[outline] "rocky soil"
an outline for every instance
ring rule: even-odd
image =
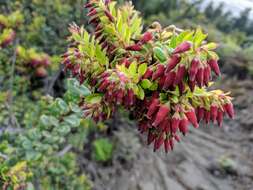
[[[147,147],[144,138],[138,134],[137,130],[133,130],[136,125],[122,119],[117,124],[121,129],[115,132],[115,138],[117,141],[117,147],[112,162],[105,165],[86,160],[82,161],[82,165],[87,174],[87,170],[94,183],[94,189],[97,190],[253,190],[253,96],[253,81],[233,81],[231,79],[219,86],[225,89],[231,89],[234,97],[235,95],[235,104],[237,108],[237,118],[233,121],[226,121],[223,128],[219,128],[216,126],[206,126],[202,125],[200,130],[192,129],[187,137],[183,138],[181,143],[176,145],[175,150],[167,155],[163,151],[156,153],[152,153],[152,147]]]

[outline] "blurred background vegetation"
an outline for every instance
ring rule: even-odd
[[[83,162],[94,162],[109,167],[115,159],[123,159],[130,160],[134,158],[128,150],[133,149],[129,143],[118,143],[122,138],[121,134],[113,135],[117,121],[111,121],[107,124],[100,124],[96,127],[89,121],[83,119],[77,104],[79,100],[78,94],[85,94],[89,93],[88,89],[80,85],[73,79],[65,80],[69,75],[63,72],[60,64],[62,55],[67,47],[68,25],[73,22],[79,25],[87,25],[86,13],[83,7],[86,0],[0,0],[0,34],[2,33],[1,22],[17,20],[21,23],[8,26],[17,32],[17,37],[13,44],[0,50],[0,188],[5,189],[46,189],[50,190],[65,189],[92,189],[93,179],[86,176],[85,169]],[[201,0],[190,2],[183,0],[133,0],[133,4],[141,13],[145,19],[145,28],[155,21],[159,21],[164,26],[173,24],[181,28],[196,28],[199,24],[209,35],[209,40],[218,42],[220,46],[219,53],[221,59],[220,63],[226,78],[237,80],[251,80],[253,76],[253,21],[249,17],[250,9],[241,12],[239,17],[234,17],[231,12],[225,12],[222,4],[217,7],[211,3],[203,9]],[[30,67],[27,62],[35,60],[45,56],[48,64],[40,67]],[[58,97],[57,101],[53,101],[53,97]],[[125,0],[119,0],[121,4]],[[67,118],[62,120],[62,116]]]

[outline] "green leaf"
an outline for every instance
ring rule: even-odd
[[[27,151],[25,154],[27,155],[25,155],[27,160],[31,161],[32,160],[37,160],[42,156],[41,153],[38,152],[33,150],[29,150],[31,151]]]
[[[197,48],[202,44],[203,40],[205,40],[207,38],[207,34],[205,34],[203,33],[201,28],[199,27],[198,27],[195,34],[194,40],[194,44],[195,48]]]
[[[55,128],[56,132],[60,133],[59,134],[64,136],[68,134],[71,130],[70,126],[64,124],[62,125],[61,125]]]
[[[138,73],[141,77],[142,76],[146,73],[147,69],[147,65],[148,64],[145,63],[141,64],[138,68]]]
[[[138,86],[137,85],[133,85],[132,88],[134,92],[135,95],[138,96],[139,90]]]
[[[154,51],[154,55],[158,61],[159,60],[162,64],[163,63],[168,60],[167,59],[167,58],[165,53],[162,48],[158,47],[155,47],[153,51]]]
[[[22,147],[26,150],[31,150],[32,148],[32,142],[30,140],[26,139],[22,142]]]
[[[71,78],[67,80],[67,89],[69,93],[74,95],[81,96],[86,96],[90,94],[91,93],[89,89],[83,84],[84,85],[80,85],[78,81],[76,80],[78,79],[72,78]]]
[[[93,143],[93,158],[97,161],[105,162],[106,161],[110,160],[112,157],[113,149],[113,145],[108,139],[102,138],[101,139],[95,140]]]
[[[130,65],[128,70],[129,70],[130,75],[132,75],[132,76],[136,74],[137,72],[137,63],[136,62],[132,62]]]
[[[147,79],[145,79],[141,81],[141,85],[144,89],[148,89],[152,86],[152,82]]]
[[[172,96],[171,98],[173,102],[174,103],[178,103],[179,101],[178,97],[176,96]]]
[[[158,86],[158,83],[157,82],[153,82],[149,89],[149,90],[153,91],[157,90]]]
[[[88,95],[85,99],[86,102],[93,104],[100,103],[100,102],[102,99],[102,94],[95,93],[95,94]]]
[[[217,49],[218,45],[219,44],[215,43],[212,42],[207,44],[201,47],[208,50],[213,50]]]
[[[42,115],[40,119],[41,124],[46,127],[54,126],[58,126],[59,124],[59,123],[58,119],[53,116]]]
[[[217,55],[218,54],[212,51],[208,51],[208,55],[210,58],[218,60],[219,58],[219,56]]]
[[[57,105],[60,110],[61,114],[66,114],[69,110],[67,103],[62,99],[60,98],[56,98],[56,100],[55,100]]]
[[[139,89],[138,94],[139,99],[143,100],[145,96],[144,90],[143,90],[141,86],[138,86]]]
[[[72,127],[78,127],[80,124],[81,120],[77,115],[73,114],[64,118],[64,122],[71,126]]]
[[[175,43],[180,44],[184,41],[184,39],[185,37],[191,33],[191,31],[187,30],[184,31],[177,36],[177,42]]]
[[[177,44],[177,36],[175,35],[173,35],[171,39],[169,47],[170,46],[172,48],[176,48]]]
[[[193,39],[194,31],[193,31],[189,33],[185,36],[184,35],[183,41],[192,41]]]

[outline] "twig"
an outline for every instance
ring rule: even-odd
[[[57,153],[57,156],[60,157],[64,156],[64,155],[72,149],[72,145],[66,145],[68,146],[64,147],[64,149]]]
[[[1,157],[6,160],[8,159],[8,156],[4,154],[0,153],[0,157]]]
[[[55,75],[52,79],[53,80],[49,81],[49,83],[48,87],[46,91],[46,94],[51,95],[55,94],[53,92],[53,88],[55,84],[55,83],[59,77],[63,69],[63,65],[61,64],[59,67],[59,68]]]
[[[10,120],[9,120],[11,125],[17,125],[15,126],[20,127],[20,125],[19,125],[14,113],[13,112],[12,106],[13,104],[13,94],[14,78],[15,72],[16,56],[16,48],[19,42],[19,39],[16,39],[14,43],[14,47],[13,45],[14,50],[13,57],[12,55],[10,62],[11,60],[11,65],[10,82],[9,90],[10,92],[8,102],[7,107],[8,105],[9,114]]]

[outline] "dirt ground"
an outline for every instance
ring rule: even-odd
[[[173,152],[166,154],[162,151],[153,154],[152,147],[146,146],[144,137],[139,135],[133,124],[122,119],[117,124],[121,128],[114,133],[117,140],[117,146],[112,163],[103,165],[89,161],[83,161],[83,166],[94,182],[94,189],[97,190],[253,190],[253,95],[253,81],[247,81],[239,82],[230,80],[220,86],[224,89],[230,89],[235,99],[234,103],[236,107],[237,116],[234,121],[225,121],[223,128],[201,125],[200,130],[192,129],[190,133],[186,137],[182,138],[182,142],[178,144]]]

